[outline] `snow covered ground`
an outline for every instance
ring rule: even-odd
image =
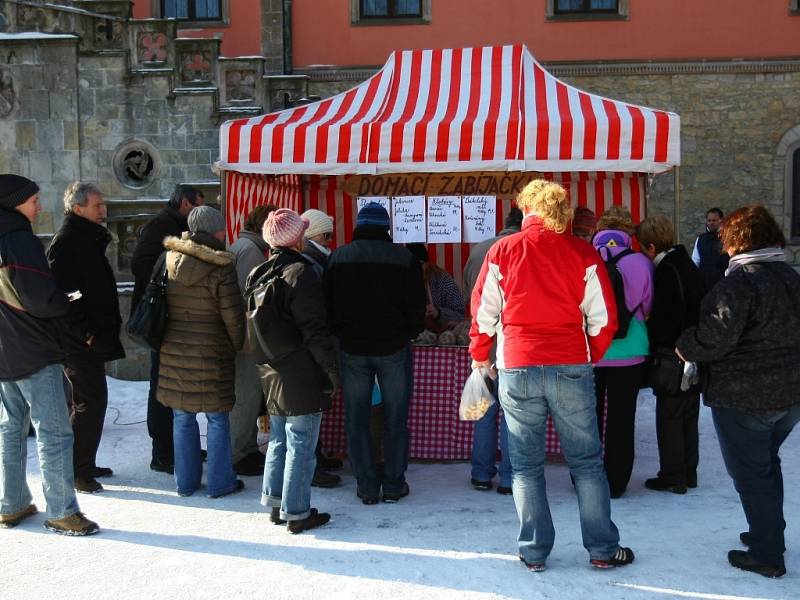
[[[355,481],[346,469],[340,489],[313,491],[313,505],[333,514],[330,525],[296,537],[269,523],[266,510],[259,505],[260,477],[245,478],[247,490],[229,498],[211,500],[200,494],[187,498],[177,498],[170,476],[149,471],[149,442],[145,422],[147,384],[110,380],[110,407],[98,463],[113,468],[116,476],[102,481],[107,490],[94,496],[78,496],[83,510],[101,525],[102,534],[88,538],[68,538],[45,532],[42,513],[13,530],[0,530],[0,599],[99,599],[362,598],[399,600],[405,598],[582,598],[596,600],[623,598],[800,599],[800,433],[795,432],[783,447],[787,522],[787,577],[774,581],[729,567],[726,551],[738,547],[738,533],[746,527],[738,499],[723,466],[708,409],[702,409],[700,487],[684,496],[646,491],[642,482],[657,472],[653,397],[643,393],[639,401],[636,465],[628,493],[611,506],[624,543],[636,550],[636,563],[623,569],[600,571],[591,568],[581,543],[576,502],[565,465],[550,465],[547,472],[548,489],[557,535],[546,573],[529,573],[516,558],[517,519],[512,498],[473,490],[469,485],[469,464],[412,464],[407,473],[412,495],[395,505],[364,506],[355,497]],[[29,440],[29,476],[37,505],[44,509],[34,444]]]

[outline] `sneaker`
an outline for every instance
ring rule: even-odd
[[[90,476],[94,478],[98,478],[109,477],[113,476],[113,469],[105,467],[100,467],[94,466],[90,471]]]
[[[5,528],[11,528],[17,526],[25,519],[37,513],[37,508],[33,503],[23,509],[15,513],[9,514],[0,514],[0,527]]]
[[[330,520],[330,513],[320,513],[315,509],[312,508],[309,516],[304,519],[288,521],[287,528],[288,532],[292,534],[296,534],[327,524]]]
[[[523,562],[528,569],[533,572],[542,572],[546,570],[546,566],[544,562],[539,563],[531,562],[526,561],[520,554],[519,559],[522,563]]]
[[[492,489],[492,481],[482,481],[471,477],[471,484],[474,489],[481,491],[488,491]]]
[[[363,504],[368,505],[376,505],[379,501],[379,496],[376,494],[374,495],[363,492],[361,490],[357,490],[357,497],[361,499]]]
[[[95,534],[99,532],[99,526],[94,522],[87,519],[81,512],[78,512],[63,518],[44,521],[44,528],[57,534],[71,536],[86,536]]]
[[[174,474],[174,461],[167,461],[163,459],[153,458],[150,464],[150,469],[154,471],[159,472],[170,474]]]
[[[317,468],[326,471],[333,471],[341,469],[343,466],[343,461],[339,458],[328,456],[323,454],[317,457]]]
[[[633,562],[635,557],[633,552],[630,548],[620,547],[614,555],[607,559],[591,559],[591,565],[597,568],[605,569],[623,566],[627,565]]]
[[[742,544],[748,547],[750,547],[752,544],[751,534],[748,532],[741,532],[739,536],[739,538]]]
[[[770,565],[759,562],[746,551],[736,550],[731,550],[728,554],[728,559],[730,564],[735,567],[743,570],[753,572],[769,578],[777,578],[786,574],[786,570],[784,565]]]
[[[237,474],[243,476],[258,476],[264,474],[265,456],[260,452],[254,452],[249,454],[234,464],[234,469]]]
[[[281,525],[286,524],[286,521],[280,517],[280,507],[273,507],[270,514],[269,519],[271,523],[277,525]],[[316,514],[316,509],[311,509],[312,514]]]
[[[215,494],[209,494],[208,497],[214,499],[223,497],[237,493],[243,490],[245,486],[242,480],[237,479],[233,489],[229,491],[223,493]]]
[[[397,503],[400,499],[405,497],[410,494],[410,489],[407,483],[404,483],[402,488],[399,493],[388,493],[384,491],[383,496],[383,502],[388,503]]]
[[[687,490],[687,486],[683,484],[674,484],[667,482],[657,476],[656,478],[647,479],[645,482],[645,487],[652,490],[659,491],[666,491],[678,494],[686,494]]]
[[[498,494],[505,495],[512,495],[513,492],[512,487],[500,486],[498,486],[496,490]]]
[[[338,475],[326,472],[320,469],[315,472],[310,486],[324,488],[331,488],[336,487],[341,484],[342,480],[340,476]]]
[[[92,494],[100,492],[103,490],[103,486],[92,477],[76,477],[74,481],[74,487],[77,492],[87,494]]]

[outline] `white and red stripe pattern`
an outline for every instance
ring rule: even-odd
[[[237,238],[246,218],[255,206],[269,204],[292,209],[298,212],[303,212],[303,197],[300,177],[295,175],[281,176],[245,174],[233,171],[225,173],[225,213],[227,229],[226,233],[228,242],[233,243]]]
[[[522,45],[474,48],[395,51],[381,70],[357,87],[322,101],[258,117],[224,122],[220,134],[220,165],[222,169],[253,173],[342,175],[408,172],[506,171],[575,172],[601,171],[659,173],[679,164],[679,115],[604,98],[573,88],[549,74]]]

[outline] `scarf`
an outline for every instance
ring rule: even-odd
[[[783,248],[772,247],[755,250],[738,254],[730,258],[729,265],[725,273],[726,276],[745,265],[749,264],[765,262],[785,262],[786,258]]]

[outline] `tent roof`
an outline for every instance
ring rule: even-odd
[[[547,72],[522,44],[476,48],[395,51],[379,71],[355,88],[318,102],[257,117],[224,122],[220,132],[220,168],[243,172],[273,174],[370,174],[408,172],[505,171],[630,171],[658,173],[679,164],[679,115],[609,99],[568,86]]]

